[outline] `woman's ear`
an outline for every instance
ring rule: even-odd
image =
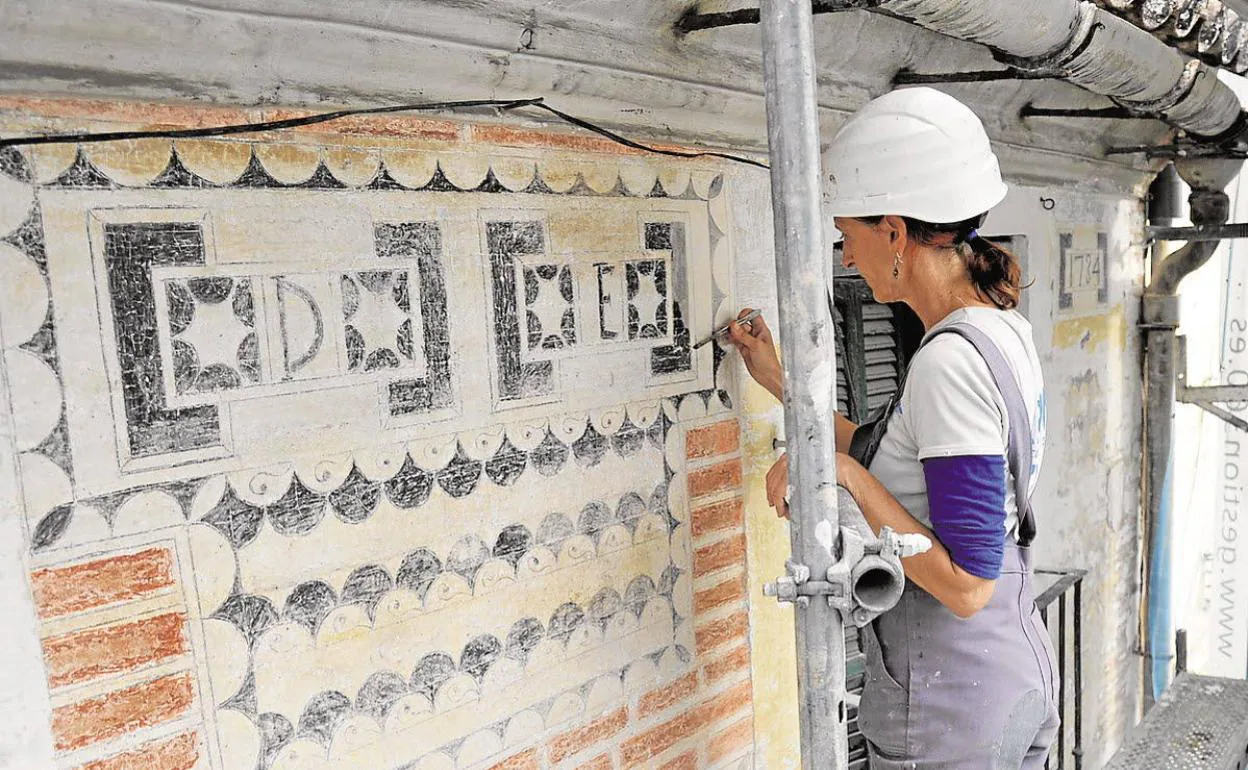
[[[885,215],[879,224],[884,228],[889,241],[890,248],[897,252],[904,252],[908,239],[908,229],[904,218],[896,215]]]

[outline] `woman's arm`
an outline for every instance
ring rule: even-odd
[[[876,533],[886,526],[901,534],[919,533],[929,538],[933,547],[925,553],[907,558],[903,563],[906,576],[933,596],[958,617],[969,618],[985,607],[993,595],[995,581],[976,576],[958,566],[931,530],[916,520],[885,487],[860,464],[847,455],[839,453],[836,459],[838,483],[851,494],[861,509],[867,522]]]
[[[838,453],[848,453],[855,432],[859,426],[838,412],[835,412],[835,448]]]
[[[752,378],[767,390],[778,400],[783,402],[783,373],[772,334],[765,321],[761,315],[747,324],[733,323],[729,328],[728,341],[737,348]],[[835,414],[835,441],[837,452],[847,452],[854,432],[858,426],[839,413]],[[743,317],[753,310],[747,307],[740,311],[739,317]]]

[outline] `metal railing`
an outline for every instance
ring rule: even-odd
[[[1081,770],[1083,757],[1082,728],[1082,583],[1087,571],[1080,569],[1036,569],[1036,574],[1040,580],[1047,578],[1052,580],[1037,597],[1036,604],[1051,635],[1056,630],[1058,663],[1060,674],[1058,699],[1062,722],[1055,749],[1046,763],[1046,770],[1065,770],[1069,756],[1074,770]],[[1049,611],[1055,601],[1057,605],[1056,629],[1053,624]],[[1068,598],[1072,608],[1068,614]]]

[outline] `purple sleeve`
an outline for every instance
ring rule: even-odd
[[[964,455],[947,457],[934,457],[923,461],[930,515],[933,532],[949,552],[954,563],[971,574],[987,579],[996,579],[1000,574],[1005,544],[1005,509],[1007,476],[1005,458],[999,455]]]

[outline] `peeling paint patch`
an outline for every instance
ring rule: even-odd
[[[1127,327],[1123,306],[1117,306],[1110,312],[1105,314],[1068,319],[1055,322],[1053,329],[1053,347],[1059,349],[1078,349],[1089,353],[1098,352],[1104,345],[1108,350],[1117,351],[1125,350],[1127,342]]]

